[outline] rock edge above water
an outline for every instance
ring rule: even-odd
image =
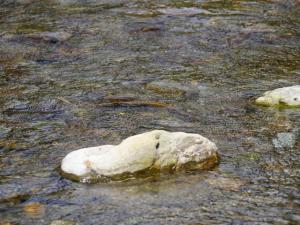
[[[62,160],[61,169],[66,174],[80,179],[96,175],[100,176],[111,177],[118,175],[129,173],[133,173],[150,169],[161,170],[165,169],[178,170],[183,168],[196,169],[207,169],[211,168],[217,164],[219,160],[216,145],[206,138],[198,134],[194,134],[181,132],[170,132],[162,130],[155,130],[126,138],[118,145],[106,145],[81,149],[71,152]]]
[[[256,99],[256,103],[260,105],[271,106],[275,106],[284,105],[294,107],[299,107],[300,105],[300,85],[297,85],[293,86],[280,88],[270,91],[265,92],[262,97],[260,97]]]

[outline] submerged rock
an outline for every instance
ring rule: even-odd
[[[293,86],[281,88],[280,88],[270,91],[265,92],[263,96],[256,99],[256,103],[262,105],[271,106],[280,105],[284,105],[297,107],[300,106],[300,85],[297,85]]]
[[[13,129],[0,125],[0,139],[5,138],[7,137],[12,130]]]
[[[194,16],[200,14],[211,14],[211,12],[207,10],[194,7],[184,7],[182,8],[165,8],[157,9],[158,12],[169,16]]]
[[[237,178],[221,177],[211,177],[205,180],[209,185],[210,185],[216,188],[223,189],[229,191],[239,191],[242,186],[245,185],[245,182]]]
[[[62,171],[68,175],[71,175],[81,179],[87,177],[96,176],[101,176],[110,177],[127,173],[132,173],[149,169],[154,169],[158,170],[167,169],[178,170],[187,167],[191,169],[207,169],[215,166],[218,162],[218,157],[217,148],[215,144],[206,138],[198,134],[194,134],[179,132],[169,132],[161,130],[155,130],[127,138],[118,145],[106,145],[95,147],[85,148],[74,151],[70,153],[63,159],[61,167]]]
[[[44,205],[40,204],[42,203],[36,202],[32,202],[30,203],[25,205],[23,209],[23,210],[27,215],[35,217],[37,216],[41,216],[45,213],[45,209]]]
[[[275,148],[293,148],[295,146],[298,134],[298,129],[293,129],[292,132],[286,132],[278,133],[276,138],[274,138],[273,137],[272,142]]]
[[[146,88],[159,94],[166,94],[180,96],[184,95],[188,90],[188,87],[186,87],[176,82],[164,80],[160,80],[162,81],[155,81],[151,82],[146,85]]]
[[[74,225],[75,223],[76,222],[65,220],[55,220],[49,225]]]
[[[61,31],[57,32],[40,32],[27,35],[27,37],[33,40],[42,41],[51,43],[55,43],[62,42],[66,41],[72,37],[72,34],[68,33],[64,31]]]

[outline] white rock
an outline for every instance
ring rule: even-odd
[[[218,163],[218,157],[217,148],[215,144],[199,134],[194,134],[179,132],[169,132],[161,130],[155,130],[130,137],[124,140],[118,145],[106,145],[95,147],[85,148],[74,151],[70,153],[63,159],[61,167],[62,171],[67,174],[74,175],[80,178],[89,177],[96,174],[102,176],[112,176],[127,173],[132,173],[147,169],[156,169],[160,170],[165,168],[177,170],[185,166],[187,163],[194,168],[210,168]]]
[[[276,149],[277,148],[293,148],[296,142],[296,135],[293,133],[287,132],[277,133],[277,137],[272,139],[272,142]]]
[[[269,106],[273,106],[283,104],[283,105],[292,106],[300,106],[300,85],[296,85],[294,86],[280,88],[270,91],[265,92],[263,96],[256,99],[256,103],[259,104]]]

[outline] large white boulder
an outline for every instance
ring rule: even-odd
[[[161,130],[155,130],[126,138],[118,145],[106,145],[95,147],[85,148],[74,151],[68,154],[62,161],[61,169],[65,173],[80,178],[89,177],[93,175],[105,176],[109,177],[126,173],[132,173],[148,169],[170,169],[177,170],[187,165],[193,168],[205,169],[210,168],[218,163],[218,157],[217,148],[215,144],[206,138],[198,134],[193,134],[181,132],[169,132]]]
[[[300,106],[300,85],[297,85],[293,86],[281,88],[280,88],[270,91],[265,92],[262,97],[260,97],[256,99],[256,103],[261,105],[270,106],[280,105],[280,104],[284,105],[297,107]]]

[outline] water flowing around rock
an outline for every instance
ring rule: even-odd
[[[206,169],[211,168],[218,163],[218,157],[217,148],[215,144],[202,136],[197,134],[190,134],[182,132],[169,132],[161,130],[155,130],[127,138],[118,145],[107,145],[81,149],[71,152],[63,159],[61,167],[62,171],[67,175],[79,178],[79,180],[87,179],[96,176],[109,177],[118,176],[124,174],[130,174],[147,170],[156,170],[158,171],[168,169],[175,170],[180,170],[188,165],[188,169]]]

